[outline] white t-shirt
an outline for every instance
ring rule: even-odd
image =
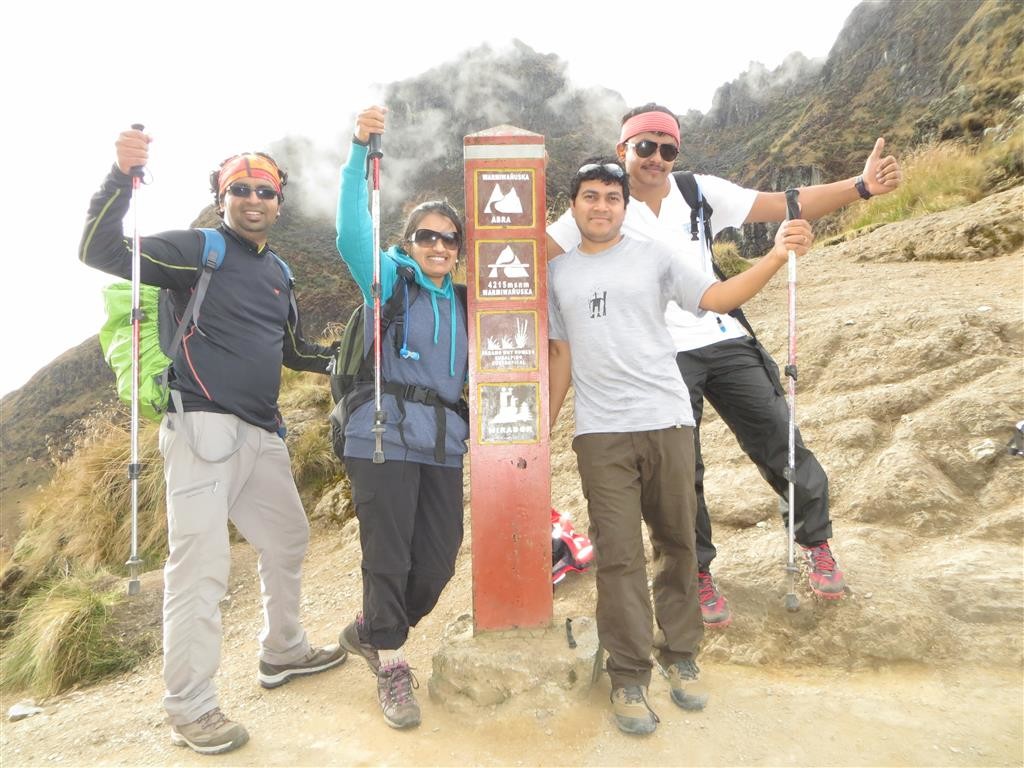
[[[570,343],[575,404],[576,434],[646,431],[694,424],[688,393],[676,364],[672,339],[666,327],[664,311],[671,300],[698,316],[705,313],[698,307],[702,295],[716,281],[691,268],[662,243],[639,241],[625,235],[619,243],[596,254],[585,254],[575,247],[549,264],[548,280],[549,338]]]
[[[656,216],[644,202],[631,197],[627,207],[622,232],[641,241],[654,240],[664,242],[684,258],[687,264],[714,279],[710,254],[704,246],[703,238],[693,242],[690,233],[690,209],[671,176],[669,194],[662,201],[660,213]],[[666,321],[677,351],[697,349],[722,340],[743,337],[746,333],[742,326],[730,316],[707,313],[697,316],[672,302],[666,311]],[[741,226],[748,215],[758,192],[737,185],[715,176],[694,175],[700,190],[713,209],[712,221],[713,235],[727,228]],[[565,252],[580,243],[580,233],[569,208],[558,220],[548,225],[547,232]]]

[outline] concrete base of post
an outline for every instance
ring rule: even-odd
[[[434,655],[428,687],[430,698],[453,712],[496,706],[520,696],[543,707],[547,701],[554,706],[570,697],[586,697],[598,676],[604,655],[599,652],[596,623],[592,617],[571,617],[572,637],[576,647],[570,647],[565,616],[557,617],[549,628],[485,632],[474,635],[472,617],[463,614],[446,629],[441,648]]]

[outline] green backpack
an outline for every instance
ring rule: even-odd
[[[204,239],[203,268],[179,324],[172,337],[169,329],[174,327],[171,290],[149,285],[140,285],[139,362],[139,411],[146,419],[159,420],[166,411],[170,395],[168,376],[171,364],[187,328],[198,315],[211,275],[222,265],[226,244],[223,236],[217,229],[197,229]],[[132,284],[125,280],[105,287],[102,291],[107,318],[98,335],[104,358],[115,374],[119,398],[130,405],[132,393]]]

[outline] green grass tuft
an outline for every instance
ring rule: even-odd
[[[138,661],[138,652],[119,644],[108,632],[113,606],[125,599],[123,591],[111,592],[96,592],[93,586],[98,580],[94,577],[62,579],[31,596],[22,607],[5,641],[0,661],[0,686],[4,689],[29,689],[40,695],[54,695],[75,685],[94,682],[108,675],[131,668]]]

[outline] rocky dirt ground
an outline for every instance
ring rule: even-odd
[[[225,607],[225,644],[218,682],[225,711],[248,726],[253,740],[238,752],[207,759],[170,745],[160,706],[159,660],[155,655],[124,677],[41,702],[44,713],[3,726],[0,755],[4,765],[885,765],[1016,766],[1024,763],[1024,576],[1024,460],[1004,453],[1013,425],[1024,416],[1024,231],[1021,188],[959,210],[880,228],[853,241],[817,248],[800,263],[798,424],[831,477],[835,551],[852,590],[838,605],[816,601],[800,581],[801,612],[783,610],[785,541],[773,496],[722,424],[712,416],[704,423],[709,498],[720,552],[714,571],[736,615],[730,628],[707,634],[701,664],[710,702],[704,713],[685,713],[670,702],[664,681],[655,679],[650,698],[662,721],[655,735],[640,739],[620,735],[609,716],[607,675],[590,688],[537,687],[489,707],[449,706],[426,695],[433,660],[450,626],[471,609],[469,534],[454,579],[434,613],[414,631],[407,650],[420,681],[423,725],[412,733],[389,730],[376,711],[374,682],[361,660],[268,693],[256,685],[256,636],[261,620],[253,553],[245,544],[237,546],[230,598]],[[358,607],[360,591],[357,530],[351,521],[341,528],[318,525],[308,556],[303,603],[304,620],[314,642],[330,642]],[[553,503],[585,527],[586,513],[569,444],[572,425],[564,415],[553,438]],[[786,286],[782,274],[748,308],[763,341],[779,361],[784,359]],[[554,621],[593,615],[593,574],[572,575],[555,590]],[[158,627],[160,574],[147,574],[134,628]]]

